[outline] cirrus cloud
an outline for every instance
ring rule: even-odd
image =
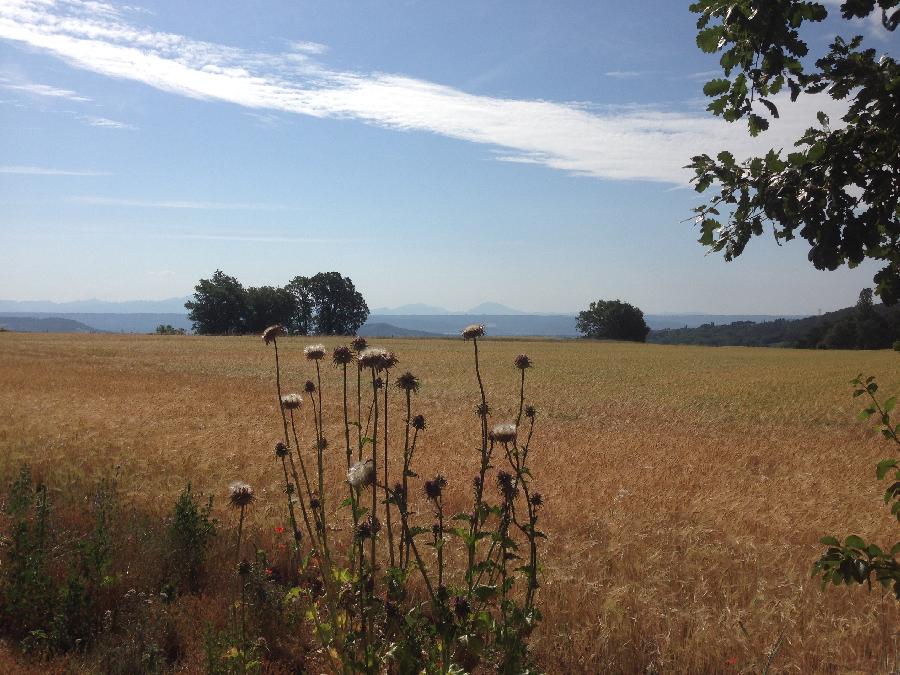
[[[277,53],[255,52],[129,25],[117,7],[94,0],[7,0],[0,8],[0,38],[60,57],[72,66],[115,78],[140,82],[166,92],[196,99],[226,102],[253,110],[352,120],[400,131],[433,133],[467,142],[488,145],[502,161],[536,164],[575,174],[610,180],[638,180],[685,184],[690,174],[683,166],[692,155],[728,147],[739,157],[771,147],[785,147],[807,127],[819,108],[838,120],[846,106],[827,97],[803,97],[796,104],[782,106],[782,117],[762,139],[749,139],[742,124],[730,125],[692,106],[675,109],[659,106],[608,107],[541,100],[525,100],[476,95],[448,86],[398,74],[335,71],[312,59],[327,51],[317,43],[293,43],[289,51]]]

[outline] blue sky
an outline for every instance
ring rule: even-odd
[[[300,2],[148,2],[121,4],[78,0],[4,0],[0,8],[0,295],[5,299],[153,299],[189,294],[197,280],[220,268],[249,285],[282,284],[295,275],[335,270],[351,276],[372,307],[421,302],[459,309],[490,299],[529,311],[577,311],[598,298],[622,298],[649,312],[804,313],[850,305],[878,266],[822,273],[811,268],[803,241],[779,247],[769,238],[757,239],[735,263],[705,252],[689,219],[699,197],[687,186],[689,156],[728,147],[738,155],[789,144],[820,108],[839,118],[841,104],[816,96],[782,107],[782,119],[760,141],[705,112],[701,88],[717,61],[694,47],[695,19],[683,2]],[[892,38],[870,20],[856,26],[880,50],[892,49]],[[824,45],[840,21],[829,21],[808,33],[813,50]]]

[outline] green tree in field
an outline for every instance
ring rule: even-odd
[[[294,304],[293,311],[284,324],[291,334],[309,335],[315,332],[314,317],[315,304],[311,293],[309,276],[295,276],[284,288],[294,297]]]
[[[707,110],[731,122],[746,118],[750,135],[757,136],[780,116],[774,97],[789,92],[791,103],[801,96],[823,94],[849,102],[848,111],[836,125],[821,111],[817,123],[796,140],[794,151],[770,150],[763,156],[737,161],[726,148],[713,158],[705,154],[694,156],[689,166],[696,172],[693,181],[698,192],[714,189],[710,200],[694,209],[701,229],[700,242],[730,260],[740,255],[751,238],[770,228],[779,242],[803,237],[810,246],[808,257],[815,268],[833,270],[845,264],[854,267],[868,257],[887,263],[875,276],[878,294],[888,306],[900,300],[900,87],[900,67],[895,59],[873,48],[862,48],[863,37],[835,36],[829,48],[815,60],[801,34],[804,23],[823,21],[829,13],[824,3],[795,0],[701,0],[690,5],[691,11],[699,14],[697,44],[704,52],[719,53],[723,76],[707,82],[702,91],[712,99]],[[846,21],[878,14],[885,29],[893,31],[900,22],[900,0],[846,0],[840,4],[840,14]]]
[[[201,279],[195,287],[194,299],[185,303],[195,333],[220,335],[241,333],[248,313],[248,302],[246,290],[236,278],[226,275],[221,270],[217,270],[211,279]]]
[[[243,332],[257,333],[261,332],[268,326],[275,324],[287,324],[290,317],[294,315],[296,308],[296,301],[294,295],[286,288],[266,286],[248,288],[246,292],[247,302],[247,313],[244,321]]]
[[[356,289],[351,279],[337,272],[317,273],[311,277],[296,276],[286,287],[295,298],[295,309],[287,324],[290,330],[303,334],[315,333],[325,335],[353,335],[366,320],[369,314],[369,309],[363,297]]]
[[[645,322],[643,312],[632,305],[617,300],[611,301],[599,300],[591,303],[588,309],[579,313],[576,322],[576,329],[585,336],[591,338],[645,342],[650,329]]]

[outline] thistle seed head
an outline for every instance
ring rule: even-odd
[[[462,337],[466,340],[475,339],[479,337],[483,337],[485,334],[485,326],[482,324],[472,324],[465,327],[462,331]]]
[[[309,504],[312,509],[318,509],[321,505],[321,501],[318,495],[313,495],[310,499]]]
[[[509,472],[503,471],[497,472],[497,482],[501,493],[507,501],[511,501],[516,495],[518,491],[515,480]]]
[[[517,369],[523,370],[532,367],[532,363],[529,357],[525,354],[520,354],[515,357],[514,362]]]
[[[275,453],[276,457],[281,458],[288,456],[289,451],[287,447],[284,442],[278,441],[275,445]]]
[[[543,505],[543,499],[541,493],[536,492],[531,496],[530,500],[531,504],[535,507],[539,507]]]
[[[333,350],[332,357],[333,364],[336,366],[341,365],[347,365],[353,361],[353,355],[350,348],[342,345],[337,347]]]
[[[326,353],[326,347],[322,344],[314,344],[304,347],[304,353],[307,360],[315,360],[317,361],[323,359]]]
[[[299,408],[302,404],[302,395],[295,393],[291,393],[282,396],[281,401],[282,407],[288,410],[294,410]]]
[[[407,496],[406,491],[401,483],[397,482],[393,487],[393,501],[403,513],[407,505]]]
[[[374,382],[374,388],[378,390],[383,389],[384,385],[384,381],[381,377],[377,377]]]
[[[420,431],[425,430],[426,426],[426,420],[424,416],[420,414],[415,416],[411,419],[410,424],[413,428]]]
[[[286,335],[284,327],[280,324],[276,324],[268,327],[263,331],[262,336],[263,341],[267,345],[274,341],[279,337]]]
[[[348,483],[354,488],[360,489],[374,483],[374,464],[372,460],[365,460],[352,465],[348,471],[347,476]]]
[[[533,419],[536,417],[536,408],[532,405],[526,405],[524,409],[524,414],[526,418]]]
[[[304,391],[310,395],[316,391],[316,387],[315,383],[311,380],[307,380],[304,385]]]
[[[420,385],[418,378],[413,374],[408,371],[398,377],[395,385],[402,390],[414,393],[418,392]]]
[[[356,536],[361,540],[368,539],[371,535],[371,526],[367,520],[361,522],[357,525],[356,532]]]
[[[491,411],[490,406],[486,403],[479,403],[475,408],[476,415],[480,417],[486,417],[490,415]]]
[[[383,349],[375,347],[368,347],[358,353],[358,363],[361,368],[373,368],[379,371],[381,361],[387,353],[387,351]]]
[[[242,577],[246,577],[250,575],[251,569],[251,565],[249,561],[245,560],[241,560],[238,564],[237,570],[239,575]]]
[[[368,345],[366,339],[360,336],[356,336],[351,342],[351,347],[353,351],[359,353],[366,349]]]
[[[242,508],[248,506],[255,500],[255,496],[252,487],[248,484],[241,481],[235,481],[229,485],[229,501],[232,506],[236,508]]]
[[[316,441],[316,448],[323,451],[328,448],[328,443],[327,438],[323,436]]]
[[[438,474],[433,479],[424,481],[424,491],[427,497],[432,500],[436,500],[441,497],[442,491],[447,485],[446,479],[440,474]]]
[[[517,429],[515,423],[502,423],[500,424],[494,425],[489,434],[490,439],[496,442],[508,443],[516,441]]]

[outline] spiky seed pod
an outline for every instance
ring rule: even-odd
[[[470,614],[470,605],[467,599],[463,596],[456,596],[454,600],[454,612],[458,618],[464,619]]]
[[[282,407],[288,410],[294,410],[299,408],[302,404],[303,399],[301,395],[296,393],[291,393],[282,396],[281,401]]]
[[[262,336],[263,341],[267,345],[274,341],[279,337],[286,335],[284,327],[280,324],[276,324],[268,327],[263,331]]]
[[[316,391],[316,387],[315,383],[311,380],[307,380],[304,385],[304,391],[310,395]]]
[[[358,353],[358,362],[361,368],[374,368],[378,371],[382,358],[387,354],[386,350],[375,347],[369,347]]]
[[[377,377],[374,382],[374,388],[378,390],[383,389],[384,385],[384,381],[381,377]]]
[[[543,499],[541,493],[536,492],[531,496],[530,500],[531,504],[535,507],[539,507],[543,505]]]
[[[321,501],[318,495],[313,495],[310,499],[309,504],[312,509],[318,509],[321,505]]]
[[[500,424],[494,425],[490,432],[489,437],[492,440],[496,442],[508,443],[516,441],[517,429],[515,423],[502,423]]]
[[[295,529],[294,531],[294,535],[295,541],[299,542],[302,540],[303,536],[303,532],[299,529]]]
[[[490,415],[491,411],[490,406],[486,403],[479,403],[475,408],[476,415],[480,417],[486,417]]]
[[[353,351],[359,353],[367,348],[368,344],[365,338],[360,336],[356,336],[351,342],[351,347]]]
[[[482,324],[471,324],[463,329],[461,333],[463,338],[466,340],[474,339],[485,335],[485,326]]]
[[[347,476],[348,483],[353,487],[359,489],[368,486],[374,482],[374,464],[372,460],[365,460],[352,465],[348,471]]]
[[[357,526],[356,531],[356,535],[359,539],[363,540],[367,539],[372,536],[371,525],[367,520],[360,522]]]
[[[283,441],[278,441],[275,445],[275,453],[276,457],[281,458],[286,457],[289,452],[288,448]]]
[[[413,374],[408,371],[397,378],[396,385],[400,389],[414,393],[418,392],[420,385],[418,378]]]
[[[307,360],[320,360],[324,358],[327,350],[323,344],[312,344],[304,348],[304,354]]]
[[[238,564],[237,570],[239,575],[242,577],[246,577],[250,575],[251,569],[251,565],[249,561],[245,560],[241,560]]]
[[[420,431],[426,429],[426,420],[424,416],[420,414],[415,416],[411,419],[410,424],[413,428]]]
[[[242,508],[248,506],[256,499],[252,488],[249,484],[239,481],[235,481],[229,485],[229,501],[232,506],[236,508]]]
[[[497,474],[497,483],[501,493],[507,501],[511,501],[516,495],[518,490],[514,478],[509,472],[503,471],[499,471]]]
[[[342,365],[347,365],[353,361],[353,354],[350,348],[346,346],[338,346],[333,350],[332,357],[332,361],[335,366]]]
[[[523,370],[532,367],[532,363],[529,357],[525,354],[520,354],[515,357],[514,362],[516,368]]]
[[[399,363],[399,359],[395,353],[385,349],[383,354],[379,360],[377,370],[389,370]]]
[[[395,483],[392,497],[393,501],[403,513],[406,509],[407,503],[407,496],[403,486],[401,483]]]
[[[536,417],[536,408],[532,405],[526,405],[524,409],[524,414],[526,418],[532,419]]]
[[[328,443],[327,439],[323,436],[322,438],[316,441],[316,445],[317,449],[322,450],[323,450],[327,449],[328,445]]]
[[[432,533],[435,538],[440,537],[442,534],[442,529],[439,523],[435,522],[437,523],[433,523],[432,528]]]
[[[427,497],[432,500],[436,500],[441,497],[442,491],[447,485],[446,479],[440,474],[438,474],[433,479],[424,481],[424,490]]]

